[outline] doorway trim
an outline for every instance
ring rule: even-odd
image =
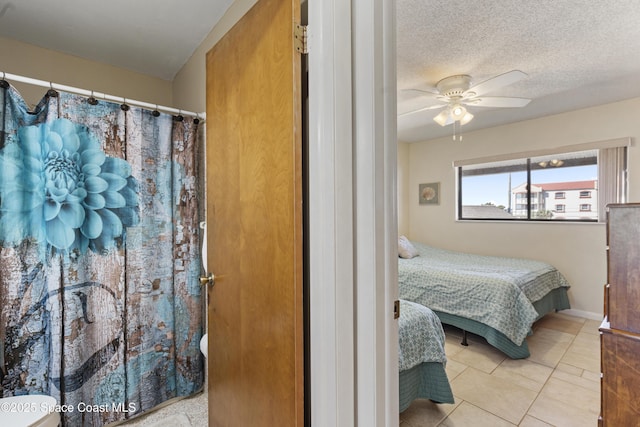
[[[398,425],[397,321],[393,319],[393,303],[397,298],[397,142],[396,138],[395,3],[389,0],[360,0],[356,2],[309,2],[309,208],[310,274],[311,424],[315,426],[365,426],[377,427]]]

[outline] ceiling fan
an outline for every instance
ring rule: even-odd
[[[427,110],[446,108],[433,118],[439,125],[444,126],[457,122],[461,125],[468,123],[474,116],[467,110],[466,106],[479,107],[510,108],[526,106],[531,100],[526,98],[508,97],[484,96],[485,94],[514,83],[526,77],[527,73],[517,70],[513,70],[488,79],[473,86],[471,76],[467,75],[456,75],[444,78],[438,82],[434,90],[407,89],[408,92],[418,92],[421,96],[417,99],[410,100],[408,111],[399,111],[399,116],[404,116]],[[403,110],[401,104],[398,110]]]

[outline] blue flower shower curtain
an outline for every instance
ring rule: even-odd
[[[198,281],[200,270],[197,153],[198,121],[51,90],[31,113],[16,89],[3,82],[0,92],[0,350],[0,397],[28,394],[44,394],[56,397],[65,426],[100,426],[137,415],[173,397],[189,395],[201,389],[204,381],[204,361],[198,347],[203,328],[202,294]]]

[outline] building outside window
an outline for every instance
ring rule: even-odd
[[[483,219],[549,221],[603,221],[600,210],[604,211],[604,204],[623,201],[626,196],[626,148],[622,145],[610,148],[592,149],[526,157],[484,162],[470,160],[453,163],[457,167],[458,219],[482,220]],[[602,155],[614,156],[617,161],[614,168],[599,165],[598,160]],[[599,194],[602,190],[601,183],[606,189],[606,197],[599,201]],[[583,203],[588,199],[589,203]]]

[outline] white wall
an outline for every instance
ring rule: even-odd
[[[173,82],[173,99],[175,103],[185,110],[196,112],[204,112],[206,108],[206,54],[228,31],[258,0],[235,0],[223,16],[187,62],[177,74]]]
[[[636,185],[640,171],[640,151],[634,142],[640,135],[640,98],[463,134],[464,138],[460,143],[447,137],[409,145],[409,156],[399,156],[399,170],[409,169],[409,195],[408,202],[409,228],[408,237],[439,247],[484,254],[532,258],[553,263],[571,282],[570,298],[573,310],[580,314],[601,316],[603,304],[603,287],[606,282],[606,228],[605,224],[583,223],[463,222],[455,220],[456,193],[455,174],[452,162],[458,160],[625,137],[632,137],[633,142],[629,152],[629,202],[640,201],[640,186]],[[418,204],[417,192],[419,183],[441,182],[441,202],[438,206]],[[476,120],[481,120],[481,114],[477,114]]]
[[[206,108],[206,71],[205,60],[206,54],[225,33],[255,4],[258,0],[235,0],[222,18],[216,25],[172,81],[164,80],[124,69],[89,60],[5,38],[0,37],[0,72],[4,72],[75,87],[127,98],[195,112],[204,112]],[[32,107],[39,102],[47,89],[17,82],[11,82],[19,91],[27,103]]]
[[[166,106],[172,106],[172,82],[112,66],[5,38],[0,38],[0,72],[4,72],[79,88]],[[46,92],[46,88],[10,81],[21,94],[28,105],[32,107],[38,103]]]
[[[397,185],[398,199],[397,203],[398,207],[398,235],[408,235],[410,230],[409,227],[409,203],[414,192],[410,191],[409,159],[410,153],[410,144],[402,142],[398,142],[397,152],[398,162],[398,170]]]

